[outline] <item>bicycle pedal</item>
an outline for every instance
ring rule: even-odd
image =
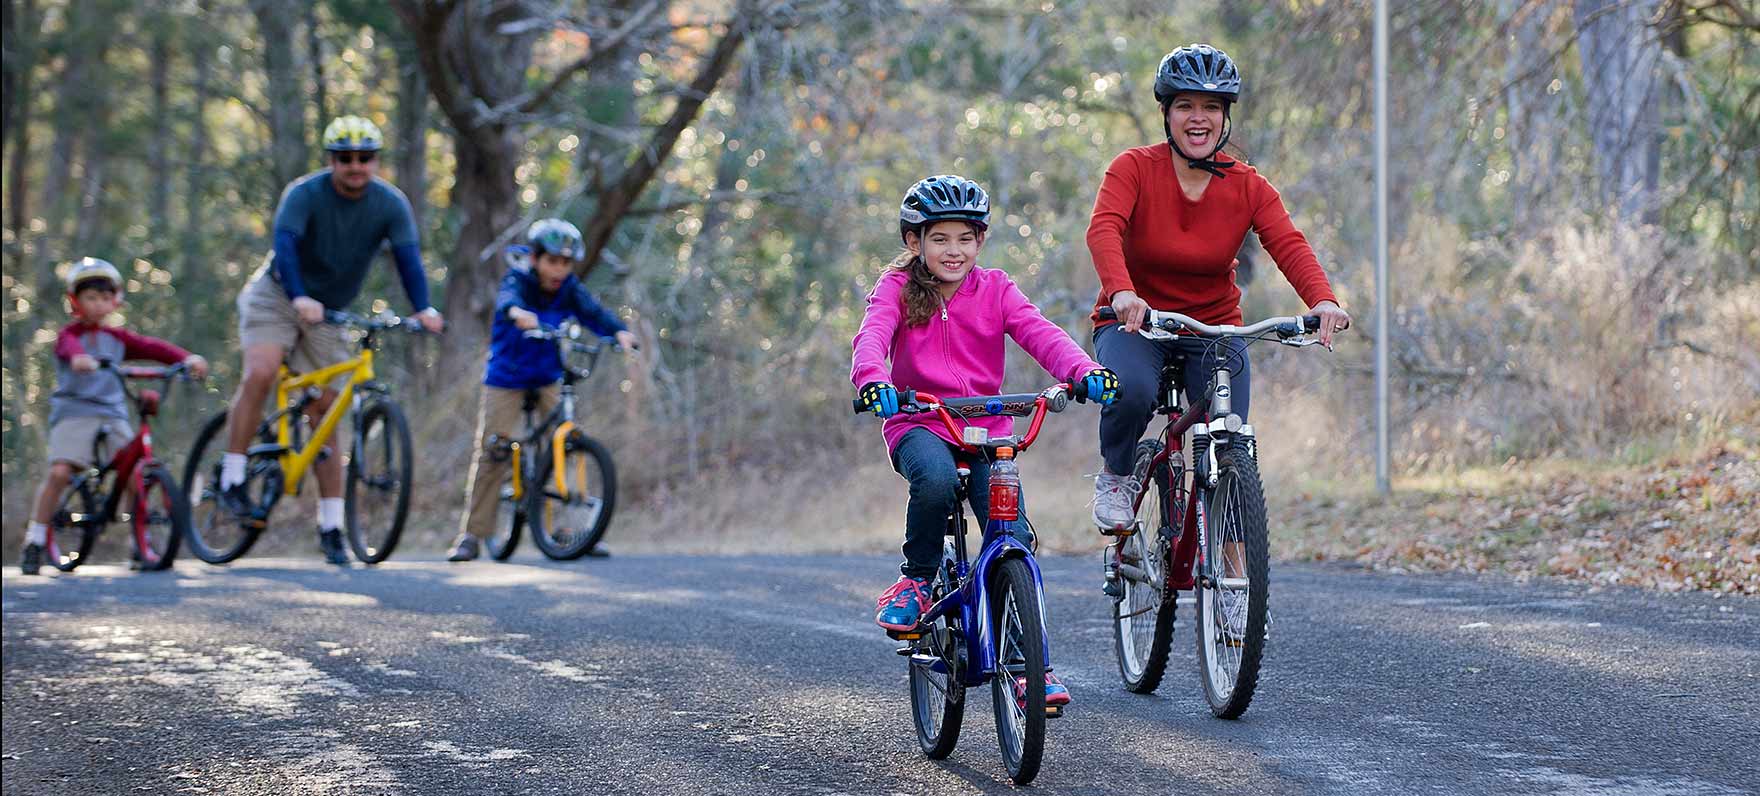
[[[1047,705],[1045,709],[1045,717],[1048,719],[1061,718],[1064,714],[1063,706],[1059,705]]]
[[[920,631],[902,631],[887,629],[887,635],[895,640],[906,641],[914,641],[923,638],[924,633]]]
[[[1134,534],[1138,531],[1134,525],[1121,528],[1098,528],[1099,533],[1104,536],[1118,537],[1121,540]]]
[[[915,650],[914,646],[907,645],[896,649],[895,652],[898,655],[908,657],[914,654]]]

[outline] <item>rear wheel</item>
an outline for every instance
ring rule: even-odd
[[[1037,589],[1026,562],[1019,558],[1008,558],[999,564],[992,588],[997,605],[993,625],[996,631],[997,669],[992,680],[993,703],[999,743],[1006,768],[1015,785],[1025,785],[1036,777],[1041,764],[1047,716],[1045,703],[1046,643]]]
[[[190,506],[167,466],[156,464],[147,470],[135,495],[131,523],[139,568],[144,571],[160,571],[171,567],[177,555],[182,538],[190,533]]]
[[[182,482],[189,505],[185,537],[191,552],[208,564],[226,564],[245,554],[259,538],[262,529],[247,527],[222,507],[219,501],[221,463],[225,448],[225,436],[228,414],[222,411],[207,422],[193,444]],[[282,488],[282,477],[279,463],[275,456],[257,455],[248,460],[246,471],[246,487],[254,505],[267,505]]]
[[[943,759],[953,752],[959,739],[965,703],[962,663],[965,640],[958,623],[958,611],[950,611],[927,628],[924,638],[918,641],[908,663],[912,712],[920,748],[930,759]],[[951,579],[952,566],[946,561],[931,593],[936,602],[958,586]]]
[[[76,477],[64,489],[58,500],[54,513],[46,529],[45,556],[48,562],[60,571],[71,572],[88,559],[102,526],[98,522],[101,503],[101,497],[84,477]]]
[[[353,442],[353,452],[347,467],[346,511],[349,543],[357,560],[369,564],[380,563],[392,554],[399,540],[407,517],[413,476],[412,443],[407,423],[399,407],[390,401],[376,401],[362,411]]]
[[[556,474],[556,458],[553,450],[546,450],[539,459],[536,478],[526,488],[527,504],[526,519],[534,543],[549,557],[556,560],[571,560],[583,556],[602,539],[614,511],[616,494],[616,473],[611,455],[598,441],[577,430],[567,436],[563,455],[561,485]]]
[[[1150,467],[1164,446],[1158,439],[1139,442],[1134,472],[1144,480],[1145,491],[1137,513],[1138,531],[1118,541],[1118,585],[1122,593],[1113,605],[1115,646],[1120,674],[1127,690],[1136,693],[1151,693],[1159,686],[1168,660],[1175,623],[1175,594],[1167,589],[1168,550],[1171,538],[1178,530],[1173,524],[1182,512],[1173,489],[1178,470],[1169,468],[1170,461]]]
[[[1197,658],[1207,700],[1214,716],[1236,719],[1246,711],[1256,688],[1265,641],[1268,588],[1268,536],[1262,487],[1254,459],[1244,449],[1231,445],[1218,450],[1218,483],[1212,492],[1204,536],[1200,538],[1202,559],[1197,591],[1198,617],[1196,626]]]
[[[525,524],[525,513],[519,501],[514,498],[514,484],[518,475],[513,468],[509,468],[507,477],[499,487],[497,508],[494,527],[490,536],[484,540],[487,553],[496,561],[505,561],[514,554]],[[524,461],[519,466],[524,467]]]

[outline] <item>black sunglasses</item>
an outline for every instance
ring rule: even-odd
[[[359,163],[364,164],[372,162],[376,157],[378,153],[371,151],[364,151],[360,152],[333,152],[332,156],[336,162],[343,164],[348,164]]]

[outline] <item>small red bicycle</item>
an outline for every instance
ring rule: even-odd
[[[100,367],[116,375],[141,418],[135,435],[112,456],[106,456],[112,445],[102,430],[93,444],[91,462],[105,462],[75,475],[62,492],[48,527],[45,551],[49,563],[66,573],[86,562],[101,532],[111,522],[128,523],[133,533],[133,566],[149,572],[171,568],[184,534],[188,532],[190,508],[169,467],[154,455],[150,422],[159,410],[163,390],[173,379],[190,379],[183,364],[159,367],[121,366],[100,358]],[[130,390],[130,380],[160,380],[161,389]]]

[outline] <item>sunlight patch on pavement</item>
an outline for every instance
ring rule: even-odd
[[[270,601],[277,601],[289,604],[320,607],[365,608],[379,607],[380,603],[378,599],[369,595],[350,592],[313,590],[307,589],[277,589],[264,592],[259,599]]]
[[[595,664],[583,664],[577,665],[558,660],[537,661],[499,646],[479,648],[485,656],[516,663],[545,676],[560,678],[600,688],[608,688],[609,676],[593,673],[602,668]]]
[[[574,571],[538,566],[499,563],[491,565],[469,565],[461,567],[456,566],[448,573],[447,584],[455,586],[499,588],[575,582],[588,577]]]
[[[431,754],[443,757],[472,768],[484,768],[504,761],[518,759],[529,759],[533,756],[528,751],[508,748],[474,747],[466,749],[450,741],[425,741],[423,745]]]

